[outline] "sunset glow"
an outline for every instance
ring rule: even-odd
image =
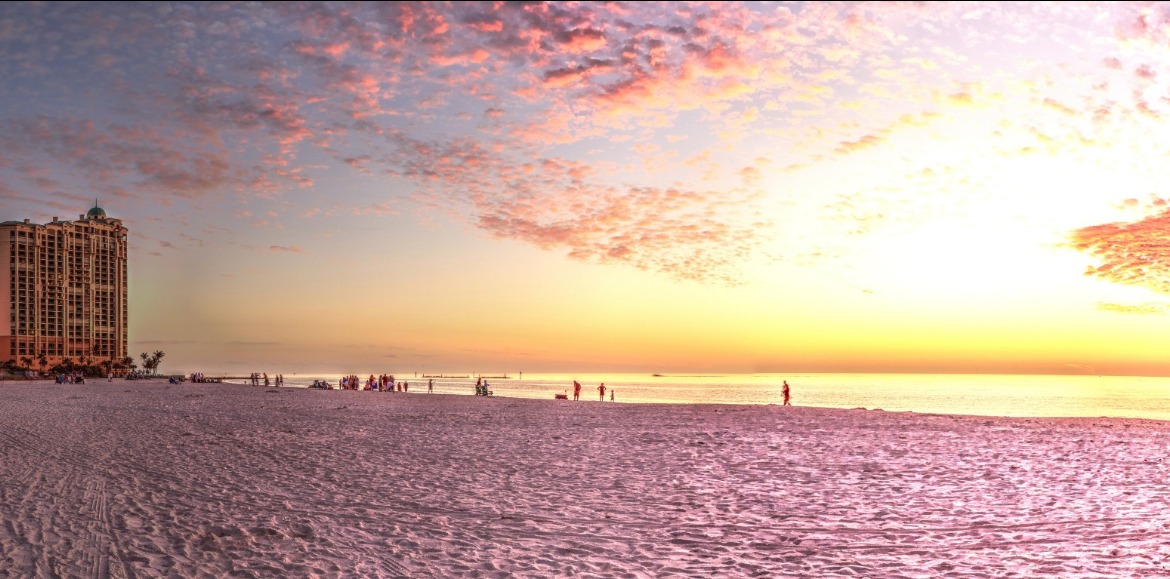
[[[1138,3],[80,3],[9,2],[0,13],[0,221],[74,219],[97,203],[130,230],[130,350],[165,350],[167,370],[305,372],[970,372],[1170,375],[1170,171],[1170,5]]]

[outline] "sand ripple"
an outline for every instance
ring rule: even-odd
[[[912,577],[1053,575],[1075,577],[1160,576],[1170,575],[1166,477],[1167,422],[1114,419],[997,419],[809,408],[608,404],[441,395],[268,389],[243,386],[105,382],[84,386],[0,384],[0,576],[75,577],[703,577],[852,576]]]

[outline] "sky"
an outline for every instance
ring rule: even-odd
[[[693,372],[957,372],[1170,375],[1170,73],[1170,5],[1158,3],[914,3],[636,2],[597,3],[5,2],[0,8],[0,219],[75,219],[96,203],[130,230],[130,351],[166,352],[162,371],[306,373]]]

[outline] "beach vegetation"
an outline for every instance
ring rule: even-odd
[[[69,357],[62,358],[60,362],[51,367],[50,371],[55,374],[67,374],[71,375],[78,374],[89,377],[97,377],[103,375],[103,364],[96,363],[96,360],[87,356],[82,356],[79,360],[75,361]],[[108,360],[105,364],[109,364]]]

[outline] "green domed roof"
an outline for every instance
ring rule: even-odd
[[[92,219],[106,219],[106,214],[104,210],[96,205],[88,211],[86,217]]]

